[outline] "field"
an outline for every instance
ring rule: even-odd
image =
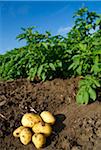
[[[25,112],[33,112],[33,108],[39,113],[44,110],[48,110],[54,114],[56,118],[56,123],[53,128],[53,132],[51,136],[47,140],[47,146],[43,149],[48,150],[100,150],[101,146],[101,102],[100,104],[101,98],[101,94],[98,95],[97,101],[88,105],[83,106],[77,105],[74,98],[79,78],[70,78],[72,79],[64,80],[60,79],[56,79],[42,83],[31,83],[25,79],[20,79],[13,81],[4,82],[0,82],[0,113],[4,115],[4,118],[0,116],[0,140],[1,150],[32,150],[36,149],[32,143],[25,146],[20,142],[18,138],[14,138],[12,135],[13,130],[22,124],[20,122],[21,118]]]
[[[0,150],[32,150],[36,149],[32,143],[25,146],[18,139],[13,137],[13,131],[21,125],[21,119],[24,114],[28,112],[36,112],[39,114],[45,110],[49,111],[56,117],[56,122],[53,126],[53,131],[51,136],[47,138],[46,144],[44,150],[101,150],[101,15],[95,12],[91,12],[86,8],[81,8],[74,14],[75,21],[74,25],[68,34],[64,37],[60,35],[52,36],[50,32],[47,31],[43,34],[35,30],[35,27],[22,28],[22,33],[17,36],[18,40],[26,40],[26,46],[19,48],[15,48],[12,50],[0,55]]]

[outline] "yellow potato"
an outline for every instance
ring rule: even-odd
[[[34,134],[32,137],[32,141],[37,149],[42,148],[46,142],[46,139],[44,135],[40,134]]]
[[[32,132],[29,130],[31,129],[25,128],[21,131],[20,136],[20,141],[25,145],[27,145],[31,140],[32,136]]]
[[[32,128],[35,124],[43,120],[41,118],[39,115],[31,113],[26,113],[22,118],[21,122],[23,126]]]
[[[18,127],[18,128],[14,130],[13,135],[15,137],[20,137],[20,135],[21,131],[26,127],[23,126],[22,126]]]
[[[55,117],[48,111],[43,111],[40,115],[44,122],[48,123],[52,125],[55,123]]]
[[[33,132],[36,133],[41,133],[45,135],[46,137],[51,135],[52,131],[52,127],[48,124],[46,123],[40,122],[36,124],[35,124],[32,129]]]

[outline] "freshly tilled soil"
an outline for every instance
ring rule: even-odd
[[[34,112],[36,111],[39,115],[43,110],[47,110],[54,114],[56,121],[55,125],[53,127],[53,132],[51,136],[47,140],[46,146],[41,149],[48,150],[100,150],[101,148],[101,94],[98,93],[98,100],[92,104],[84,105],[77,105],[75,101],[75,96],[78,82],[79,78],[72,78],[67,80],[59,79],[55,79],[51,81],[47,81],[43,83],[32,83],[25,79],[19,79],[14,81],[0,82],[0,150],[36,150],[35,146],[31,143],[25,146],[20,142],[19,138],[15,138],[12,134],[15,129],[21,125],[21,119],[25,112]]]

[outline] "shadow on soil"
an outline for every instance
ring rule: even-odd
[[[55,139],[59,134],[65,127],[66,126],[63,122],[66,118],[64,114],[57,114],[56,116],[55,114],[56,121],[52,128],[53,128],[53,133],[48,139],[47,137],[47,142],[45,143],[47,143],[46,147],[50,145],[52,140],[53,142]]]

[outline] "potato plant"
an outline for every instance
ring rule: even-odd
[[[76,98],[77,102],[81,104],[83,103],[86,104],[90,101],[96,99],[95,89],[101,85],[101,49],[101,16],[95,12],[91,12],[86,8],[81,8],[76,12],[74,16],[75,20],[74,25],[69,33],[64,37],[60,35],[53,36],[47,31],[43,34],[38,32],[35,27],[30,27],[26,29],[22,27],[22,33],[17,36],[17,40],[26,40],[26,46],[20,48],[14,49],[5,53],[4,55],[0,55],[0,80],[8,80],[20,78],[27,78],[32,81],[43,81],[51,79],[58,77],[63,78],[67,78],[79,76],[83,76],[82,83],[84,79],[85,84],[82,88],[79,85]],[[99,82],[99,86],[95,84],[95,87],[92,87],[91,80],[93,78]],[[90,90],[86,90],[86,86],[90,88]],[[84,99],[81,98],[85,95]],[[90,76],[90,78],[87,77]]]
[[[91,76],[85,76],[85,78],[84,79],[79,81],[79,87],[78,85],[79,89],[78,92],[76,96],[76,99],[78,103],[83,104],[88,104],[88,101],[89,103],[92,99],[94,102],[97,97],[95,89],[98,87],[100,87],[100,83],[99,82],[95,77]]]

